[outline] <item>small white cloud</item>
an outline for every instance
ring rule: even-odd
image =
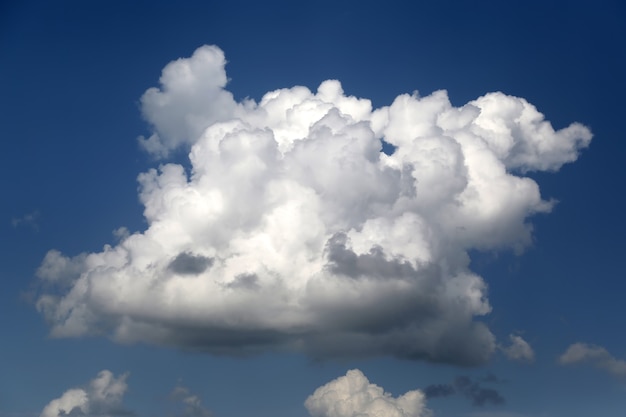
[[[86,391],[82,389],[70,389],[63,394],[60,398],[52,400],[44,409],[41,414],[41,417],[60,417],[72,413],[76,414],[77,410],[82,415],[88,415],[89,409],[88,407],[89,401]]]
[[[346,375],[338,378],[318,388],[305,402],[305,406],[312,417],[381,417],[425,417],[433,415],[425,405],[425,396],[421,391],[417,390],[410,391],[400,396],[395,398],[390,394],[385,392],[383,388],[371,383],[360,370],[349,370]]]
[[[40,417],[60,417],[70,415],[76,417],[109,417],[133,414],[122,407],[122,400],[127,388],[126,380],[128,373],[122,375],[117,378],[108,370],[103,370],[90,383],[88,387],[84,388],[75,388],[67,390],[62,396],[51,401],[43,410]]]
[[[626,361],[614,357],[603,347],[595,345],[580,343],[574,343],[558,358],[558,362],[563,365],[569,365],[579,363],[590,363],[595,367],[617,377],[626,378]]]
[[[532,242],[531,216],[551,211],[552,204],[542,198],[537,182],[519,173],[534,170],[553,171],[574,160],[591,139],[590,130],[578,124],[556,131],[527,100],[492,92],[459,107],[452,106],[444,90],[422,97],[416,94],[399,96],[390,105],[373,110],[371,100],[346,95],[337,79],[324,81],[315,92],[300,86],[267,92],[259,102],[236,102],[226,88],[225,56],[218,47],[204,45],[189,58],[176,60],[164,68],[159,87],[150,89],[142,96],[142,112],[154,131],[143,145],[162,157],[175,149],[189,150],[189,170],[178,164],[166,164],[139,175],[139,195],[148,227],[99,252],[70,257],[51,250],[38,271],[43,288],[36,304],[57,337],[106,334],[121,342],[146,342],[218,353],[240,354],[272,349],[303,351],[315,357],[382,355],[466,365],[484,364],[496,349],[495,337],[479,317],[491,313],[485,280],[470,269],[470,251],[522,248]],[[392,156],[381,152],[382,140],[396,147]]]
[[[535,354],[532,348],[529,343],[524,340],[521,336],[511,334],[509,337],[511,344],[510,346],[501,348],[504,353],[509,359],[514,360],[520,361],[533,362],[535,358]]]
[[[200,397],[193,393],[186,387],[180,385],[175,387],[170,395],[170,399],[181,404],[183,408],[182,412],[175,415],[182,417],[209,417],[213,415],[208,409],[203,406]]]
[[[39,230],[38,222],[40,215],[38,211],[34,211],[24,215],[20,217],[15,217],[11,219],[11,225],[15,228],[22,226],[30,226],[35,232]]]
[[[112,232],[115,237],[120,241],[122,241],[129,237],[130,235],[128,228],[124,227],[119,227]]]

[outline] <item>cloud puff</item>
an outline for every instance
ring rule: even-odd
[[[609,353],[605,348],[600,346],[581,343],[576,343],[569,346],[567,350],[559,357],[558,362],[563,365],[569,365],[579,363],[590,363],[597,368],[601,369],[617,377],[626,378],[626,361],[616,358]]]
[[[16,228],[22,226],[30,226],[36,233],[39,229],[38,221],[40,216],[39,211],[35,210],[35,211],[26,214],[20,217],[13,217],[11,220],[12,227]]]
[[[186,387],[179,385],[171,392],[170,397],[171,400],[182,404],[183,408],[182,413],[175,414],[184,417],[208,417],[213,416],[211,412],[203,406],[200,397],[194,394]]]
[[[509,337],[511,345],[507,347],[503,347],[502,350],[507,357],[512,360],[531,362],[533,362],[535,357],[534,351],[528,342],[525,341],[521,336],[510,334]]]
[[[37,307],[50,324],[53,336],[106,335],[120,342],[147,342],[218,353],[242,354],[267,349],[292,349],[320,357],[351,355],[387,355],[466,365],[485,363],[497,346],[493,334],[477,317],[490,313],[486,282],[470,270],[469,251],[522,248],[531,242],[530,215],[549,212],[553,204],[541,198],[537,182],[521,174],[527,171],[558,170],[562,164],[573,161],[592,138],[588,128],[576,123],[556,132],[536,108],[523,99],[493,92],[459,107],[452,106],[444,90],[427,96],[401,95],[389,106],[373,110],[370,100],[347,96],[337,80],[324,81],[315,93],[302,86],[267,92],[258,103],[251,100],[236,102],[227,90],[224,53],[216,46],[204,46],[190,57],[167,64],[161,78],[161,87],[148,90],[142,98],[142,112],[155,131],[143,142],[145,149],[161,157],[178,148],[189,149],[190,170],[178,164],[166,164],[139,175],[140,197],[148,227],[144,232],[120,236],[121,241],[98,252],[69,257],[51,250],[38,270],[41,286]],[[382,140],[396,147],[391,156],[381,152]]]
[[[182,144],[193,144],[205,129],[216,122],[231,119],[239,105],[233,98],[232,94],[224,89],[227,82],[224,53],[216,46],[205,46],[196,50],[190,59],[179,59],[168,64],[163,70],[160,80],[161,88],[149,88],[141,98],[141,107],[144,118],[154,127],[155,131],[149,138],[139,138],[141,146],[158,157],[166,157],[170,151]]]
[[[447,397],[456,394],[460,394],[469,399],[474,406],[483,406],[489,403],[496,405],[504,404],[505,400],[498,391],[492,388],[485,388],[477,381],[472,380],[469,376],[459,376],[450,384],[436,384],[430,385],[424,388],[424,393],[428,399],[440,397]],[[496,382],[497,380],[493,375],[489,375],[485,380],[487,382]]]
[[[391,417],[424,417],[433,415],[425,406],[425,395],[418,390],[410,391],[396,398],[387,393],[380,387],[370,382],[360,370],[349,370],[346,375],[338,378],[318,388],[305,402],[305,406],[312,417],[376,417],[380,416]]]
[[[127,372],[117,378],[108,370],[103,370],[90,383],[88,387],[84,388],[75,388],[68,390],[60,397],[51,401],[43,410],[40,417],[58,417],[65,416],[82,417],[97,416],[101,417],[118,416],[127,416],[133,414],[122,406],[122,400],[127,388],[126,380],[128,376]]]

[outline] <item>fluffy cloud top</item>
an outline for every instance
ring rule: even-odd
[[[141,99],[143,113],[155,132],[142,142],[146,149],[160,157],[181,146],[189,148],[190,171],[177,164],[166,164],[139,175],[140,193],[148,226],[144,232],[118,234],[121,242],[97,252],[70,257],[50,250],[38,271],[42,289],[36,304],[51,326],[53,336],[107,335],[121,342],[141,341],[220,353],[246,353],[272,348],[298,350],[317,356],[387,355],[469,365],[486,362],[496,346],[494,335],[476,318],[490,312],[485,281],[469,269],[469,249],[522,248],[531,241],[530,215],[549,212],[553,204],[542,199],[537,183],[522,173],[535,170],[554,171],[577,158],[579,150],[590,144],[591,132],[579,123],[556,131],[536,108],[523,99],[493,92],[459,107],[452,106],[444,90],[427,96],[401,95],[389,106],[373,110],[369,100],[345,95],[338,80],[323,81],[315,93],[302,86],[268,92],[260,101],[236,102],[226,89],[225,56],[216,46],[203,46],[190,57],[169,63],[162,72],[160,88],[149,89]],[[396,147],[392,155],[381,153],[382,139]]]
[[[191,59],[180,59],[169,64],[164,68],[160,79],[161,89],[155,88],[148,89],[141,98],[141,107],[144,118],[155,127],[155,132],[148,138],[140,138],[140,144],[148,151],[160,157],[166,157],[171,150],[184,143],[192,144],[205,129],[216,122],[230,119],[238,106],[231,93],[224,90],[227,82],[224,53],[216,46],[206,46],[196,50]]]
[[[76,417],[83,417],[96,416],[103,417],[127,415],[131,414],[122,407],[122,400],[127,388],[126,379],[129,374],[124,374],[116,378],[109,370],[103,370],[90,383],[88,387],[84,388],[76,388],[68,390],[60,397],[51,401],[43,410],[40,417],[60,417],[70,415]]]
[[[381,416],[390,417],[421,417],[430,416],[431,412],[425,407],[425,395],[419,390],[410,391],[396,398],[387,393],[380,387],[370,382],[360,370],[349,370],[346,375],[338,378],[318,388],[305,402],[305,406],[312,417],[377,417]]]
[[[626,361],[618,359],[611,355],[605,348],[600,346],[581,343],[576,343],[569,346],[567,350],[560,356],[558,360],[561,365],[569,365],[579,363],[590,363],[596,367],[618,377],[626,378]]]

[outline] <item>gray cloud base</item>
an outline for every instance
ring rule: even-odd
[[[579,150],[590,144],[591,132],[577,123],[556,132],[538,111],[524,99],[493,92],[459,107],[452,107],[444,90],[426,96],[400,95],[390,106],[372,110],[371,101],[345,95],[338,80],[324,81],[315,93],[302,86],[268,92],[258,103],[251,100],[236,102],[226,88],[225,57],[216,46],[203,46],[189,58],[173,61],[164,68],[160,88],[150,88],[141,99],[143,115],[153,128],[153,134],[139,143],[158,158],[180,147],[189,149],[190,172],[176,164],[166,164],[139,175],[140,197],[148,227],[144,232],[119,233],[119,244],[70,258],[55,250],[48,253],[38,271],[40,288],[36,306],[50,324],[52,336],[105,335],[123,343],[145,342],[223,354],[247,354],[269,349],[299,350],[316,357],[387,355],[472,366],[486,362],[497,347],[494,335],[478,318],[491,312],[484,280],[469,270],[469,250],[519,249],[531,243],[530,215],[549,212],[553,204],[542,199],[536,182],[520,174],[536,170],[554,171],[577,158]],[[391,156],[381,152],[382,139],[396,148]]]

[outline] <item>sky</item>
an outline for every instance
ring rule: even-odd
[[[617,1],[433,2],[373,1],[237,2],[4,1],[0,5],[0,136],[2,143],[0,226],[0,417],[118,416],[203,417],[618,417],[626,410],[626,338],[624,331],[626,280],[622,263],[626,235],[623,156],[626,83],[626,8]]]

